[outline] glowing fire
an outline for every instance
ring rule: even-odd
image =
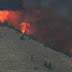
[[[20,29],[22,33],[25,33],[26,29],[26,23],[21,23],[20,25]]]
[[[2,10],[4,11],[0,10],[0,20],[2,23],[7,20],[9,26],[11,23],[16,29],[20,29],[22,33],[22,34],[26,32],[27,36],[30,32],[30,23],[22,22],[24,21],[20,22],[21,18],[20,15],[21,17],[21,13],[18,11],[12,11]]]
[[[6,10],[4,11],[0,11],[0,21],[3,23],[6,19],[7,21],[8,15],[8,11]]]
[[[19,27],[20,27],[21,32],[23,33],[27,32],[25,33],[28,34],[30,33],[29,27],[30,29],[30,24],[28,23],[23,23],[25,22],[21,23]]]

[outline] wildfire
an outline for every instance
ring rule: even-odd
[[[6,10],[4,11],[0,11],[0,21],[3,23],[6,19],[7,21],[8,15],[8,11]]]
[[[26,23],[21,23],[20,26],[19,26],[22,33],[25,33],[26,29]]]
[[[20,23],[19,24],[20,20],[24,17],[21,18],[21,12],[17,11],[13,11],[3,10],[4,11],[0,10],[0,20],[2,23],[7,20],[9,26],[11,23],[16,29],[20,29],[23,35],[25,32],[27,35],[30,34],[30,23],[23,22],[23,21]]]
[[[19,25],[21,26],[19,26],[22,33],[22,34],[26,32],[27,36],[30,32],[29,27],[30,29],[30,25],[31,24],[27,23],[24,22]]]

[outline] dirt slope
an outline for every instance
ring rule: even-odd
[[[18,35],[17,32],[9,28],[5,27],[1,28],[3,27],[0,27],[0,72],[71,72],[72,70],[71,71],[72,66],[71,59],[67,56],[61,53],[59,53],[49,48],[44,47],[44,45],[38,42],[28,38],[29,37],[25,37],[25,39],[24,40],[20,40],[20,38],[21,34],[19,33]],[[51,63],[51,68],[47,67],[45,64],[46,61],[47,65],[50,63]]]

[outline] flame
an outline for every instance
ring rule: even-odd
[[[25,20],[21,22],[20,22],[23,17],[21,19],[22,14],[21,16],[22,13],[19,11],[12,11],[4,10],[0,10],[0,20],[3,24],[4,21],[7,21],[9,26],[11,23],[16,29],[20,29],[23,35],[26,31],[27,36],[30,32],[30,23],[23,22],[25,21]]]
[[[31,29],[30,23],[27,23],[26,34],[29,35],[30,33],[30,27]]]
[[[20,29],[22,33],[25,33],[26,29],[26,23],[21,23],[20,25]]]
[[[9,13],[6,9],[5,11],[0,11],[0,21],[3,23],[6,19],[7,21],[8,16],[8,12]]]
[[[28,23],[22,22],[19,27],[20,27],[20,29],[23,35],[26,31],[27,36],[30,32],[30,23]]]

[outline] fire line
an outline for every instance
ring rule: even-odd
[[[14,28],[20,29],[23,35],[26,31],[27,36],[30,32],[30,23],[22,22],[18,24],[16,23],[19,21],[19,17],[21,16],[17,15],[19,12],[15,11],[2,10],[0,10],[0,20],[2,24],[5,20],[6,21],[8,22],[8,25],[10,25],[10,23],[15,23],[12,25],[16,27]],[[18,17],[18,21],[17,19]],[[10,18],[10,19],[9,20],[9,18]]]

